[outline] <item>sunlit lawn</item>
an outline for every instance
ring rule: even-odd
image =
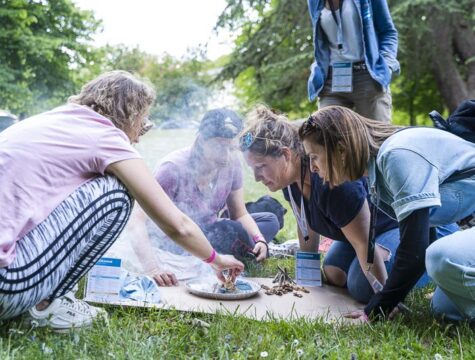
[[[18,319],[0,324],[0,359],[185,359],[206,359],[210,358],[227,359],[257,359],[262,358],[277,359],[399,359],[475,359],[475,333],[465,325],[457,327],[439,325],[429,313],[428,300],[424,298],[426,290],[411,295],[407,302],[414,310],[414,315],[391,322],[360,326],[340,324],[326,324],[320,321],[293,320],[288,322],[277,319],[260,322],[241,317],[188,313],[170,311],[130,308],[108,307],[110,318],[110,326],[97,324],[92,328],[61,335],[56,334],[47,329],[31,329],[25,320]],[[145,137],[138,148],[145,156],[148,164],[152,169],[164,153],[188,144],[193,140],[193,131],[169,130],[165,132],[155,131]],[[271,260],[263,266],[255,266],[250,269],[250,275],[270,276],[275,272],[277,264],[292,268],[292,260]],[[254,183],[251,177],[247,175],[245,184],[247,200],[252,200],[265,193],[263,187]],[[280,235],[279,240],[295,237],[295,223],[289,213],[286,219],[286,230]],[[209,328],[200,326],[194,319],[200,319],[209,324]],[[281,194],[274,194],[281,201]]]

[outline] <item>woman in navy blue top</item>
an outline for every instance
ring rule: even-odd
[[[347,286],[351,296],[360,302],[367,303],[373,294],[381,289],[387,278],[387,273],[392,265],[393,254],[399,243],[398,223],[383,212],[375,209],[369,201],[366,178],[348,182],[332,188],[322,180],[318,174],[310,172],[298,134],[297,123],[291,123],[285,116],[276,114],[264,106],[258,106],[248,116],[248,123],[240,139],[240,147],[248,164],[253,170],[256,181],[260,181],[272,191],[283,190],[285,198],[290,202],[297,221],[301,251],[317,251],[319,236],[323,235],[334,240],[324,260],[323,273],[328,283],[340,287]],[[377,212],[375,227],[375,238],[376,244],[373,263],[368,263],[368,245],[371,211]],[[425,276],[419,281],[418,286],[425,285],[429,279]]]

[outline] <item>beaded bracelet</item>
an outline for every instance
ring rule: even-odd
[[[256,234],[252,236],[252,240],[256,243],[259,241],[263,241],[263,236],[260,234]]]
[[[208,258],[203,260],[204,262],[209,264],[214,262],[216,258],[217,254],[214,248],[211,254]]]

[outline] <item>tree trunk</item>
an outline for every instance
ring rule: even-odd
[[[461,101],[475,97],[475,62],[466,64],[467,60],[475,56],[475,35],[473,30],[462,16],[458,14],[452,14],[442,13],[436,8],[431,8],[431,15],[428,19],[430,23],[432,43],[434,44],[434,50],[432,67],[439,90],[445,103],[451,112],[458,106]]]
[[[467,88],[470,97],[475,99],[475,33],[473,29],[473,24],[469,24],[468,21],[458,14],[457,16],[454,16],[453,29],[454,27],[454,42],[455,50],[459,57],[467,72],[465,76],[466,80]]]

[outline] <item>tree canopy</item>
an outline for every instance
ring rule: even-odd
[[[0,106],[23,117],[49,108],[65,101],[68,96],[77,92],[81,85],[104,70],[119,69],[128,70],[147,78],[153,83],[157,92],[157,103],[152,110],[152,117],[158,120],[195,118],[196,114],[204,110],[213,91],[209,87],[212,74],[210,63],[199,50],[186,58],[179,60],[167,55],[155,56],[123,46],[107,46],[99,49],[91,46],[91,39],[100,27],[100,23],[91,12],[81,10],[70,0],[0,0]],[[425,114],[433,109],[452,111],[461,100],[475,97],[475,2],[471,0],[388,0],[391,12],[399,34],[399,57],[402,67],[401,76],[395,78],[392,84],[393,99],[397,122],[415,124],[427,118]],[[294,117],[305,116],[317,107],[307,99],[307,80],[313,57],[313,34],[306,1],[278,0],[227,0],[227,5],[218,22],[217,29],[228,28],[237,35],[234,50],[226,59],[215,84],[219,85],[223,80],[232,79],[245,110],[257,102],[264,102]]]
[[[27,0],[0,0],[0,22],[2,30],[0,34],[0,106],[18,114],[23,115],[48,108],[50,103],[57,97],[64,97],[65,93],[72,94],[77,87],[76,81],[79,68],[93,66],[95,59],[95,54],[88,42],[100,24],[94,17],[91,12],[78,9],[70,0],[31,1]]]
[[[445,107],[452,111],[461,100],[475,97],[475,16],[473,0],[450,0],[442,2],[435,0],[390,0],[389,4],[395,24],[399,32],[399,57],[402,67],[401,77],[395,79],[392,86],[395,109],[405,113],[404,119],[415,125],[417,117],[435,108],[441,110]],[[314,110],[316,105],[307,101],[306,81],[313,58],[313,31],[305,1],[277,0],[228,0],[217,26],[230,28],[239,33],[236,42],[236,48],[220,75],[220,79],[234,79],[241,97],[248,106],[260,101],[296,116],[303,116]]]
[[[126,70],[149,80],[157,91],[157,100],[150,117],[157,122],[169,119],[188,120],[203,112],[211,95],[208,63],[198,49],[185,59],[178,60],[168,55],[156,56],[148,54],[137,48],[129,48],[125,46],[106,46],[98,49],[91,45],[91,40],[100,27],[100,21],[96,19],[90,11],[79,10],[70,0],[0,0],[0,22],[2,30],[0,34],[0,107],[9,110],[22,118],[61,104],[71,95],[77,93],[82,85],[102,72],[115,69]]]
[[[186,121],[196,119],[197,115],[204,112],[212,95],[211,77],[208,72],[207,63],[200,52],[191,54],[186,59],[178,60],[169,55],[157,56],[148,54],[137,48],[128,48],[123,46],[103,48],[106,55],[105,70],[119,69],[128,71],[147,79],[155,88],[157,95],[157,100],[151,111],[150,118],[157,123],[168,120]]]

